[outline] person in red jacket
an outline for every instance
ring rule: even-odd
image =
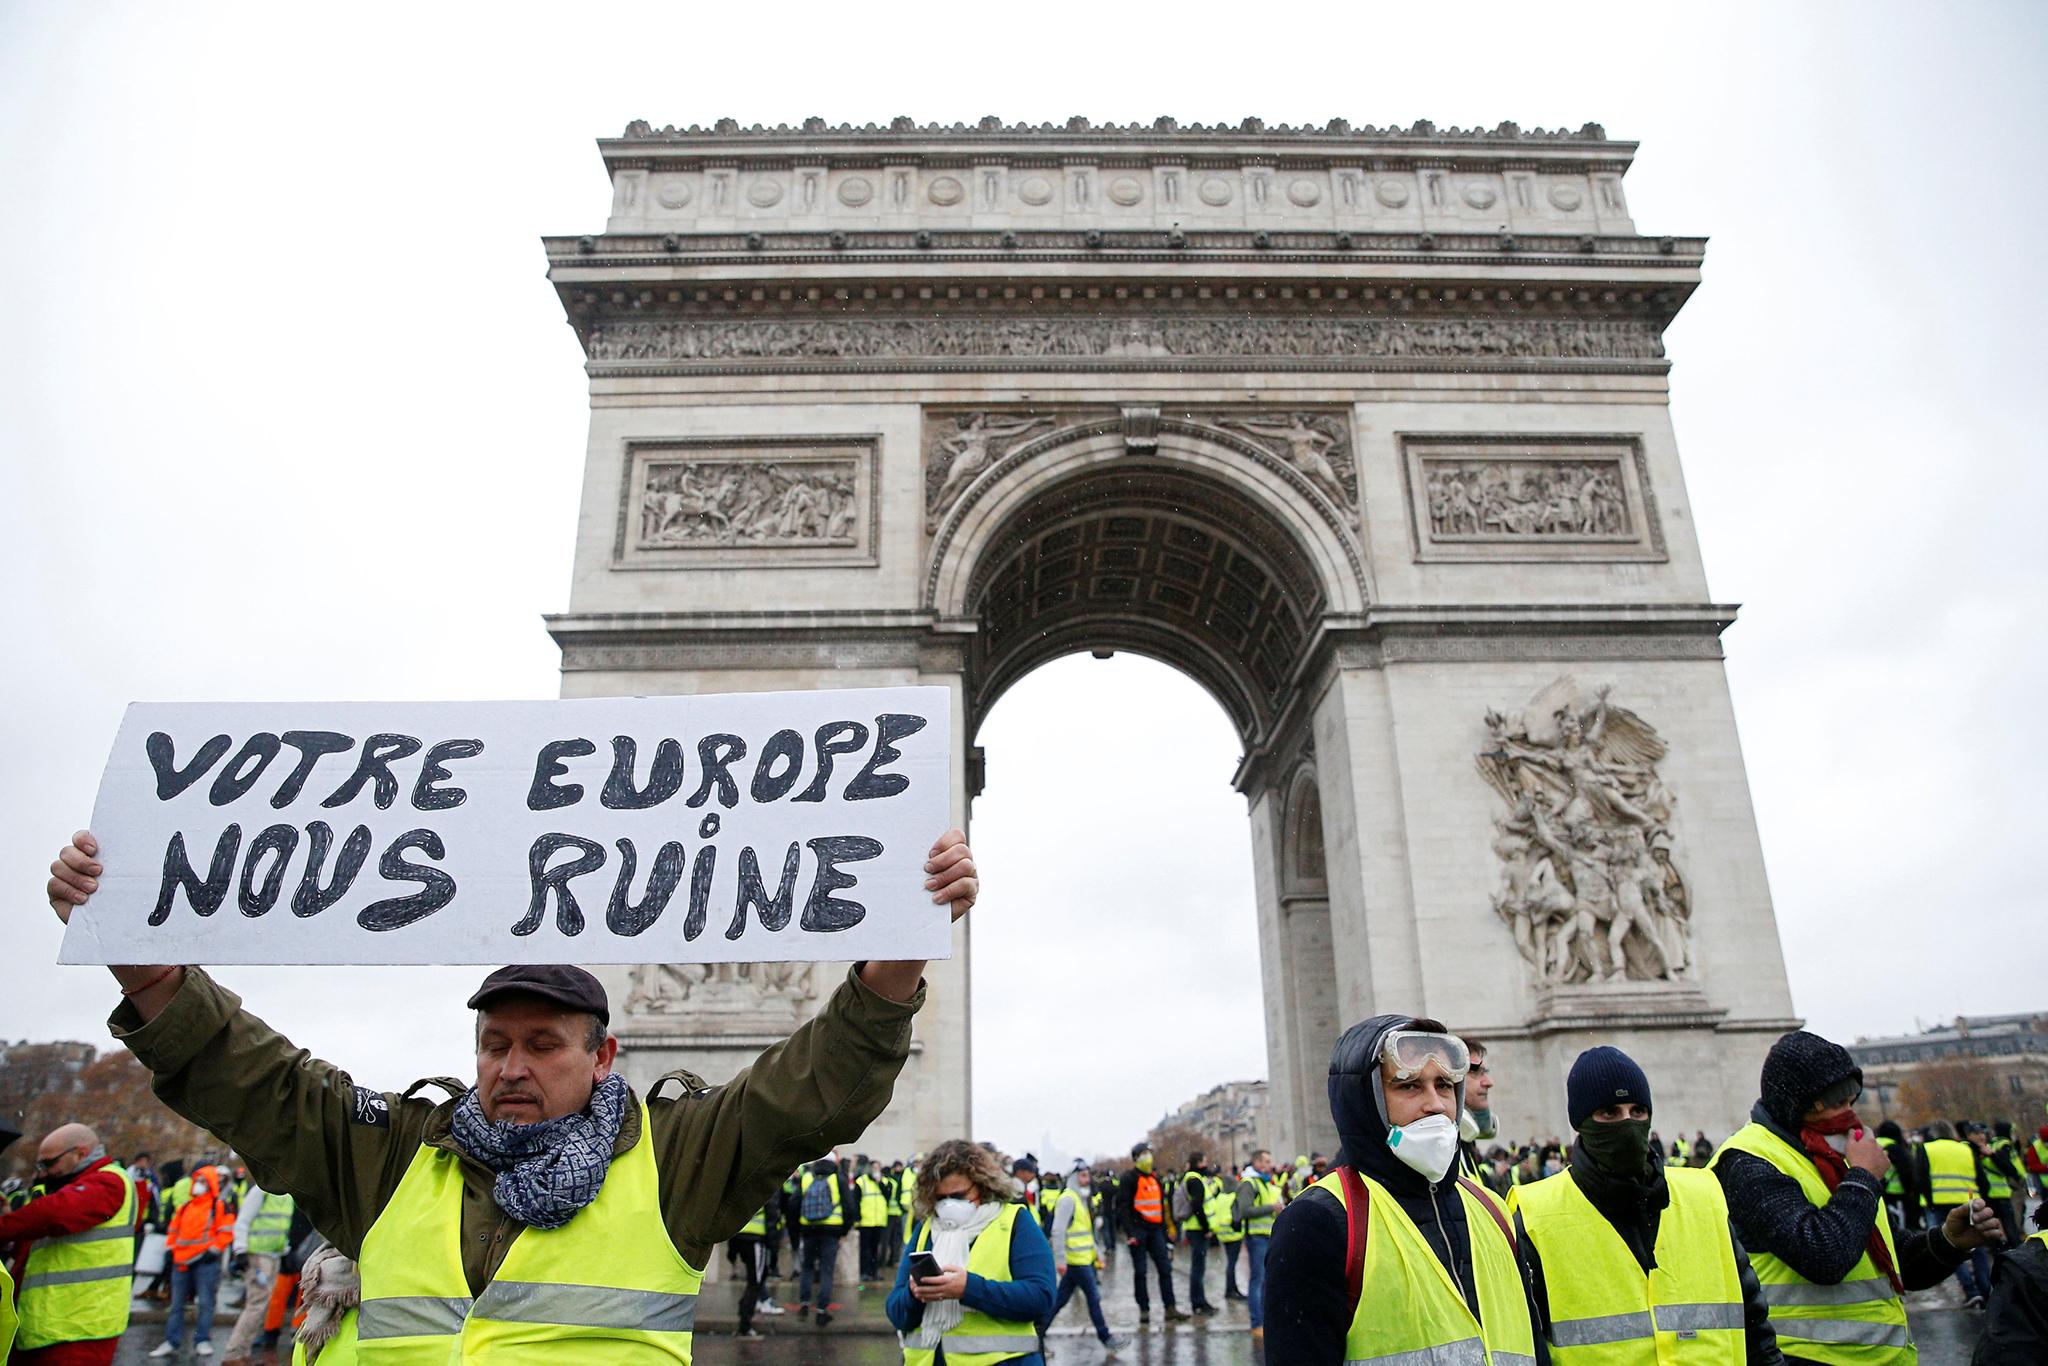
[[[52,1131],[42,1142],[36,1167],[41,1195],[13,1212],[0,1215],[0,1245],[14,1243],[9,1269],[17,1287],[22,1286],[36,1241],[85,1233],[110,1223],[128,1199],[128,1186],[118,1165],[105,1154],[94,1131],[82,1124],[66,1124]],[[23,1334],[10,1361],[25,1366],[111,1366],[120,1336],[118,1329],[112,1336],[80,1341],[54,1341],[29,1349],[20,1344],[37,1338],[33,1330]],[[33,1329],[38,1307],[32,1294],[19,1299],[24,1329]]]
[[[201,1356],[211,1356],[210,1334],[220,1276],[233,1240],[234,1214],[225,1189],[225,1173],[219,1166],[204,1165],[193,1172],[190,1197],[180,1205],[168,1224],[166,1252],[173,1262],[171,1295],[164,1343],[152,1352],[153,1358],[177,1355],[183,1340],[183,1312],[188,1299],[193,1303],[195,1352]]]

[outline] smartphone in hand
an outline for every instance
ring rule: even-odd
[[[909,1275],[911,1279],[918,1280],[935,1278],[942,1274],[942,1269],[936,1255],[930,1251],[914,1251],[909,1254]]]

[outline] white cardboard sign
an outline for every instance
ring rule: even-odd
[[[92,825],[105,871],[89,904],[71,916],[58,961],[69,963],[433,964],[704,962],[948,958],[951,915],[924,888],[927,851],[949,824],[950,693],[921,687],[541,702],[134,704],[127,710],[99,789]]]

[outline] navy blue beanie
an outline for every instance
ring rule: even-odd
[[[1595,1112],[1610,1105],[1633,1102],[1649,1108],[1652,1104],[1650,1084],[1642,1069],[1620,1049],[1603,1045],[1582,1052],[1572,1066],[1567,1081],[1569,1123],[1575,1131],[1581,1130]]]

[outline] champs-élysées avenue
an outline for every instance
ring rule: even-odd
[[[2022,519],[2046,491],[2024,414],[2043,268],[2020,234],[2041,206],[2043,16],[2022,5],[1682,9],[1620,20],[1483,5],[1457,16],[1314,7],[1265,16],[1093,10],[710,13],[465,7],[349,13],[120,5],[0,14],[0,142],[10,167],[0,544],[14,611],[1,850],[21,885],[0,969],[0,1333],[23,1362],[609,1359],[1519,1361],[1581,1356],[1849,1362],[2039,1361],[2048,1306],[2048,1005],[2028,968],[2048,945],[2030,857],[2043,808],[2011,762],[2048,653],[2027,623],[2048,564]]]

